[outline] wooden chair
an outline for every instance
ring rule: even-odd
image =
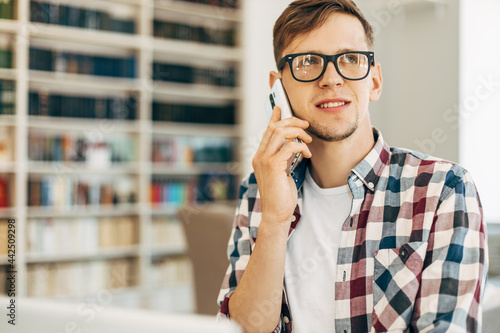
[[[193,265],[196,306],[197,314],[216,315],[218,311],[217,298],[225,273],[229,264],[227,257],[227,246],[231,232],[236,203],[230,205],[222,204],[214,204],[192,205],[185,206],[180,209],[178,215],[181,221],[185,232],[188,248],[188,253]]]

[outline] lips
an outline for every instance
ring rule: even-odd
[[[316,104],[316,107],[325,111],[340,111],[340,110],[345,108],[346,107],[350,104],[350,101],[345,99],[338,98],[336,99],[329,99],[323,100]]]

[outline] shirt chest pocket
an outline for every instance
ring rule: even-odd
[[[375,332],[396,331],[405,331],[410,323],[415,299],[419,288],[421,273],[426,250],[427,246],[427,242],[411,242],[403,245],[397,248],[385,249],[380,249],[374,253],[373,297],[372,326]]]

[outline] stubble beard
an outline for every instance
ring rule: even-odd
[[[337,142],[342,141],[348,138],[357,130],[359,122],[359,115],[356,113],[356,117],[350,122],[341,128],[339,129],[335,129],[329,128],[322,124],[314,120],[310,121],[309,120],[310,124],[306,131],[315,136],[321,140],[329,142]]]

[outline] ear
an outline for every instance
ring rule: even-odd
[[[281,78],[281,74],[277,72],[273,71],[271,71],[269,75],[269,80],[270,88],[272,88],[274,84],[277,79]]]
[[[379,63],[375,63],[375,64],[371,70],[372,84],[372,86],[370,92],[369,100],[372,101],[377,101],[379,98],[381,94],[382,90],[382,82],[383,82],[381,70],[381,66]]]

